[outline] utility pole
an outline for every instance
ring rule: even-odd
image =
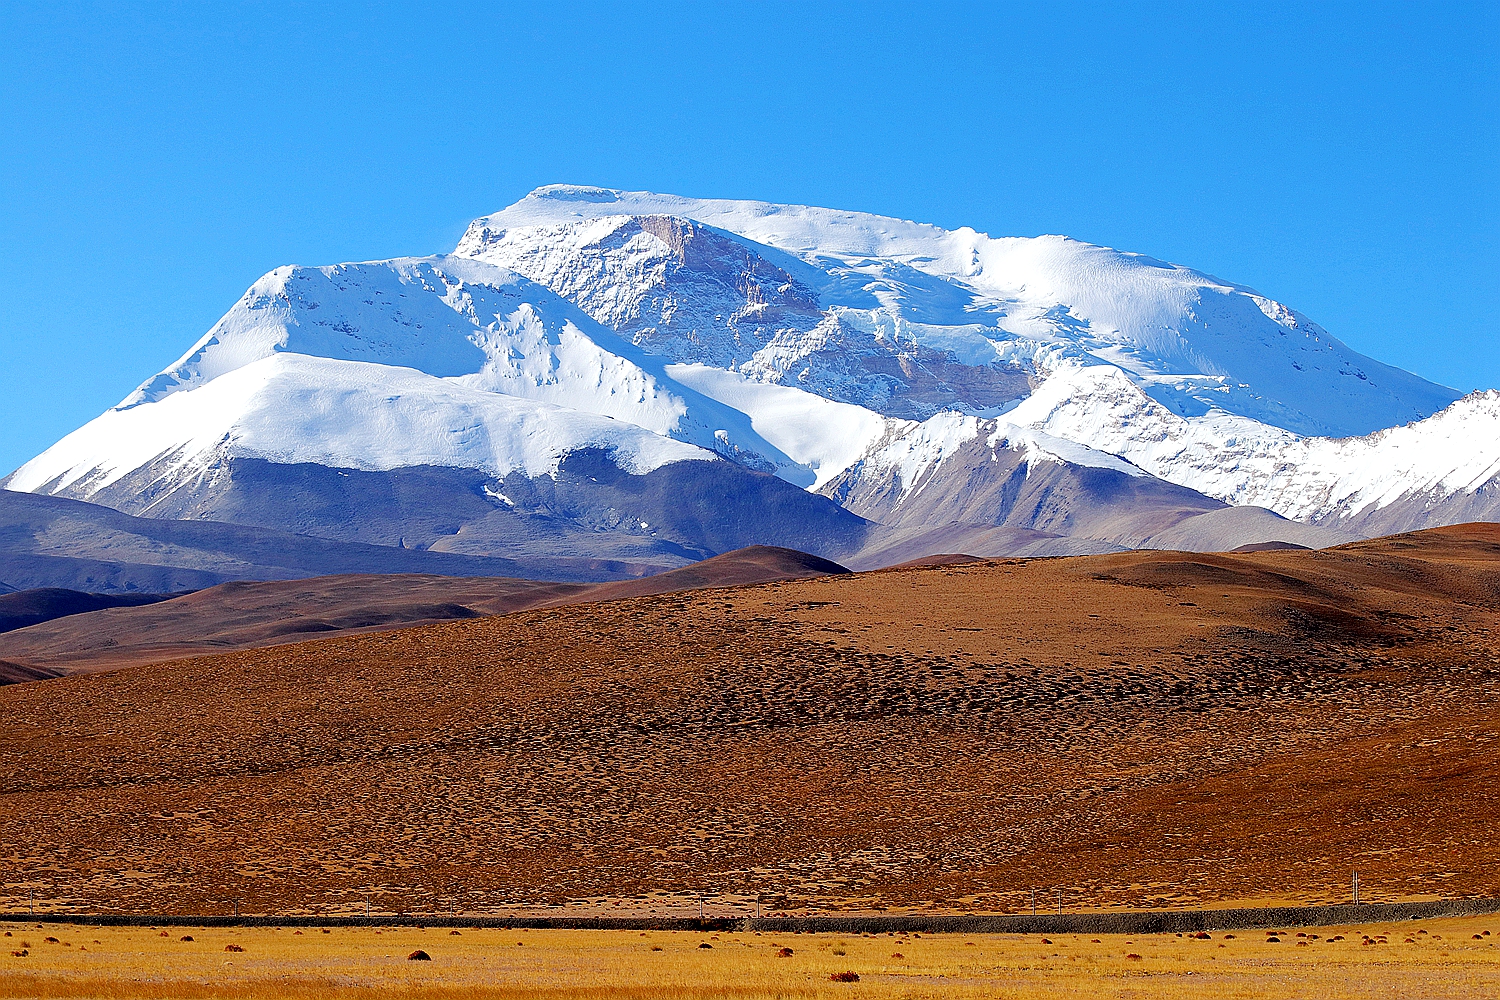
[[[1357,870],[1352,873],[1353,898],[1354,904],[1358,906],[1360,902],[1359,887],[1359,874]]]
[[[699,905],[699,911],[700,920],[704,919],[704,901],[700,896]]]

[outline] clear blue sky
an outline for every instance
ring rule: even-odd
[[[9,470],[110,405],[186,349],[260,274],[282,263],[318,264],[449,250],[469,218],[501,208],[542,183],[565,182],[845,207],[1009,236],[1057,233],[1166,258],[1253,286],[1306,312],[1356,349],[1461,389],[1500,386],[1500,6],[1494,3],[1215,5],[690,4],[637,6],[449,4],[54,6],[0,0],[0,441],[0,471]]]

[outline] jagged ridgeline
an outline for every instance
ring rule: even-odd
[[[472,224],[451,255],[315,267],[282,267],[261,278],[181,359],[11,475],[8,490],[92,502],[139,518],[208,520],[402,550],[566,568],[568,578],[625,576],[664,569],[751,544],[785,545],[865,568],[948,550],[987,555],[1101,552],[1138,546],[1217,550],[1273,541],[1309,545],[1494,516],[1500,457],[1500,393],[1460,394],[1356,353],[1304,315],[1250,289],[1166,262],[1060,237],[1006,238],[827,209],[553,186]]]

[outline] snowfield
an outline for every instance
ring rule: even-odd
[[[712,459],[712,453],[629,423],[605,416],[474,388],[407,368],[279,353],[245,365],[189,391],[170,394],[157,403],[113,409],[67,437],[14,474],[8,488],[28,492],[98,491],[136,469],[165,459],[172,477],[183,482],[211,474],[216,464],[228,458],[259,458],[282,464],[309,463],[359,470],[382,470],[423,465],[481,469],[499,478],[516,469],[533,477],[552,474],[565,454],[593,446],[609,451],[625,470],[639,475],[671,462]]]

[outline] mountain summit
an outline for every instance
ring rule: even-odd
[[[1356,353],[1302,314],[1253,290],[1177,265],[1061,237],[1005,238],[829,209],[550,185],[471,225],[451,255],[321,267],[282,267],[260,279],[186,355],[13,474],[6,488],[101,503],[138,516],[218,520],[391,546],[517,559],[544,554],[666,568],[753,543],[791,546],[859,567],[956,548],[981,554],[1098,551],[1146,545],[1211,549],[1272,540],[1311,544],[1493,515],[1500,464],[1500,394],[1460,394]]]

